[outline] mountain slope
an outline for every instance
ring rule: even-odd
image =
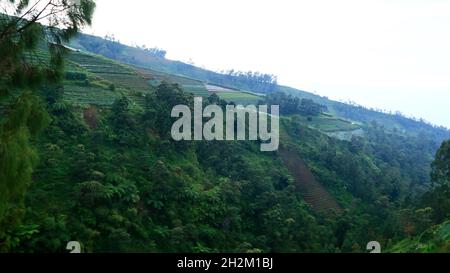
[[[314,176],[303,160],[299,157],[297,153],[284,148],[282,148],[279,153],[282,160],[293,176],[297,188],[306,202],[315,210],[319,212],[333,210],[337,212],[342,210],[336,201],[324,187]]]
[[[245,141],[217,142],[175,142],[170,135],[172,106],[180,104],[192,104],[195,90],[187,90],[190,85],[201,85],[205,82],[145,68],[138,68],[93,54],[73,52],[67,58],[65,79],[60,85],[46,86],[39,93],[52,119],[50,126],[35,142],[40,157],[26,201],[27,208],[24,223],[16,229],[7,231],[14,244],[13,250],[20,252],[62,252],[68,240],[79,240],[87,252],[363,252],[367,242],[377,240],[384,246],[404,240],[408,235],[400,216],[402,209],[429,186],[429,167],[435,151],[435,142],[427,136],[420,137],[393,131],[376,124],[354,124],[344,119],[324,114],[311,119],[297,114],[281,116],[281,149],[279,153],[264,153],[259,150],[259,142]],[[345,141],[327,135],[335,130],[355,130],[355,126],[365,133]],[[208,93],[203,94],[206,103],[227,104]],[[330,209],[341,211],[338,218],[323,212]]]
[[[169,60],[160,55],[156,55],[143,49],[127,46],[115,41],[111,41],[85,34],[80,34],[76,39],[72,40],[71,46],[78,49],[102,55],[122,62],[163,72],[170,75],[185,77],[201,82],[214,84],[228,88],[259,93],[266,93],[265,89],[258,89],[258,86],[253,86],[239,80],[238,78],[210,71],[177,61]],[[308,92],[285,86],[277,86],[270,92],[284,92],[299,97],[313,100],[328,107],[331,114],[357,122],[368,123],[375,121],[389,129],[404,133],[417,135],[424,134],[438,142],[450,138],[450,132],[448,129],[431,125],[421,120],[413,120],[398,114],[391,114],[383,113],[356,105],[347,104],[330,100],[328,98],[316,95]]]

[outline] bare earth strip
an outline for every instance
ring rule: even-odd
[[[297,153],[284,148],[280,150],[280,155],[284,163],[294,178],[296,187],[303,197],[306,202],[316,211],[321,212],[333,210],[337,212],[342,211],[336,200],[314,176],[311,171]]]

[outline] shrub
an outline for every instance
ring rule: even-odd
[[[66,72],[65,75],[65,79],[70,80],[80,80],[82,81],[87,79],[87,75],[85,73],[79,72]]]

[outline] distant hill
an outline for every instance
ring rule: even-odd
[[[366,108],[362,106],[348,104],[331,100],[326,97],[324,97],[290,87],[278,85],[274,86],[271,85],[259,84],[229,75],[222,74],[204,69],[178,61],[169,60],[165,58],[165,52],[161,50],[138,48],[125,45],[117,41],[108,40],[94,36],[81,33],[78,37],[72,40],[69,46],[80,50],[97,54],[125,63],[140,67],[143,69],[149,69],[155,72],[157,71],[168,75],[188,78],[198,83],[186,87],[187,90],[191,89],[194,93],[199,92],[205,94],[203,84],[211,84],[225,88],[257,93],[278,92],[284,92],[302,98],[311,99],[318,103],[326,106],[331,114],[350,120],[363,123],[370,123],[374,121],[380,125],[397,133],[405,133],[417,136],[424,134],[440,143],[445,139],[450,138],[450,131],[446,128],[435,126],[423,120],[415,120],[399,114],[390,114]],[[237,98],[237,102],[250,103],[256,103],[258,99],[252,99],[245,95],[243,98]],[[234,98],[236,94],[226,93],[228,94],[222,94],[222,98],[227,99]]]
[[[174,61],[166,59],[163,54],[158,53],[159,51],[155,50],[139,48],[124,45],[116,41],[107,40],[92,35],[80,34],[77,38],[72,40],[69,46],[81,50],[97,54],[122,62],[138,66],[144,68],[148,68],[173,75],[182,76],[207,83],[211,83],[222,86],[226,88],[236,88],[242,90],[255,91],[259,93],[266,93],[274,90],[275,85],[269,83],[265,77],[269,75],[262,75],[259,79],[226,75],[211,71],[178,61]]]

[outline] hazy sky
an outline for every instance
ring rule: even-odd
[[[215,70],[230,69],[261,71],[278,75],[280,83],[340,100],[350,100],[363,105],[397,111],[423,118],[437,124],[450,127],[450,0],[253,0],[98,0],[93,28],[85,31],[99,35],[112,34],[122,42],[163,48],[168,51],[168,58],[186,61],[190,59],[197,65]]]

